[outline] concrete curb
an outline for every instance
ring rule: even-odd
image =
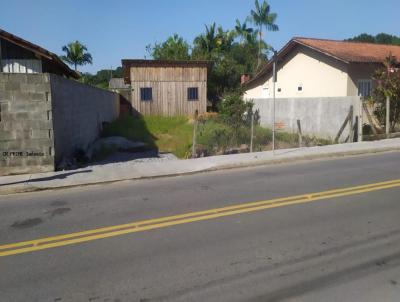
[[[400,151],[400,147],[395,148],[391,147],[389,148],[380,148],[368,150],[363,150],[365,151],[360,150],[339,152],[335,152],[317,155],[309,155],[297,156],[290,158],[277,159],[256,161],[244,164],[238,163],[240,164],[224,165],[219,167],[215,169],[211,168],[206,171],[214,171],[218,170],[239,168],[256,166],[261,165],[269,165],[290,163],[297,162],[324,159],[346,157],[361,155],[369,155],[373,154]]]
[[[140,176],[124,178],[114,180],[100,181],[68,185],[48,187],[38,187],[30,184],[26,184],[4,187],[5,188],[0,187],[0,195],[8,195],[20,193],[37,192],[39,191],[65,189],[78,187],[99,185],[104,184],[108,184],[125,181],[147,179],[154,179],[166,177],[172,177],[202,173],[214,171],[249,167],[271,165],[290,163],[313,160],[356,156],[359,155],[368,155],[389,152],[400,151],[400,147],[384,147],[365,150],[359,150],[335,152],[320,154],[302,155],[294,156],[289,158],[267,159],[258,159],[256,154],[255,158],[244,162],[239,162],[232,164],[222,164],[214,167],[201,169],[189,172],[167,173],[151,176]]]

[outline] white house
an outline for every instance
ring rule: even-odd
[[[372,75],[382,64],[386,57],[390,54],[400,60],[400,46],[353,42],[305,38],[293,38],[277,54],[278,63],[276,89],[276,98],[329,97],[360,96],[366,97],[370,95],[374,86]],[[270,61],[261,71],[248,81],[243,84],[246,99],[263,99],[272,97],[272,62]]]

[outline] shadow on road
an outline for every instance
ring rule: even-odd
[[[59,179],[65,179],[70,176],[76,174],[85,173],[89,173],[93,171],[91,170],[85,170],[81,171],[71,172],[59,174],[52,176],[44,177],[40,178],[30,179],[22,181],[12,182],[8,183],[0,184],[0,188],[2,186],[18,184],[25,183],[37,182],[54,180]]]

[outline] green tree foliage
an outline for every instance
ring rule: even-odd
[[[166,59],[175,60],[179,59],[206,60],[212,62],[212,67],[210,70],[208,81],[207,97],[212,103],[215,111],[218,103],[225,94],[233,92],[240,88],[240,78],[242,74],[255,74],[257,71],[257,67],[261,67],[262,63],[266,63],[268,58],[268,53],[272,48],[263,41],[261,32],[264,28],[273,31],[278,30],[278,26],[274,23],[278,15],[270,12],[270,7],[265,1],[260,5],[256,0],[256,11],[252,11],[252,16],[248,19],[258,26],[258,30],[248,27],[247,23],[236,20],[236,26],[231,30],[227,30],[215,23],[205,26],[204,32],[195,37],[192,46],[188,45],[183,39],[176,34],[168,38],[165,42],[147,46],[148,53],[155,59]]]
[[[383,44],[389,44],[396,45],[400,45],[400,37],[394,35],[384,34],[386,33],[381,33],[375,36],[376,43]]]
[[[347,41],[361,42],[368,43],[388,44],[389,45],[400,45],[400,37],[397,36],[384,33],[380,33],[375,36],[366,33],[362,33],[362,34],[346,40]]]
[[[213,56],[221,41],[217,35],[216,26],[215,22],[209,26],[205,25],[206,32],[198,36],[194,40],[194,47],[193,51],[192,56],[197,59],[212,59]]]
[[[243,99],[241,94],[236,92],[237,93],[228,94],[220,104],[219,107],[219,115],[222,121],[237,131],[242,126],[243,126],[246,120],[245,117],[245,113],[251,111],[253,104],[250,102],[245,102]]]
[[[190,59],[189,51],[190,47],[188,43],[181,37],[177,34],[173,34],[175,35],[169,37],[165,42],[161,43],[155,43],[153,46],[149,45],[146,48],[147,52],[155,59],[160,60],[186,60]]]
[[[240,20],[236,19],[235,32],[236,36],[240,37],[240,43],[243,44],[247,42],[247,43],[251,43],[255,40],[253,40],[254,34],[253,36],[254,30],[254,29],[247,26],[246,22],[241,23]]]
[[[258,0],[255,0],[255,10],[251,10],[251,16],[248,18],[258,27],[259,31],[259,43],[258,62],[257,66],[260,67],[262,58],[261,59],[262,49],[262,42],[263,30],[264,26],[267,31],[278,31],[279,29],[278,25],[275,23],[277,18],[277,13],[270,13],[270,5],[264,0],[262,4],[259,3]]]
[[[80,66],[88,64],[92,64],[92,58],[91,54],[87,52],[87,47],[78,41],[73,41],[75,42],[70,42],[69,44],[62,47],[62,51],[65,52],[65,55],[61,56],[61,59],[67,63],[73,66],[74,66],[75,71],[78,71],[76,66]]]
[[[247,73],[252,74],[255,70],[257,62],[257,41],[252,30],[240,24],[241,29],[244,29],[248,34],[241,32],[241,36],[246,35],[246,40],[242,39],[236,40],[240,37],[237,30],[224,30],[221,26],[217,27],[214,23],[209,26],[205,26],[205,32],[194,39],[194,45],[192,53],[192,59],[199,60],[209,60],[213,62],[213,67],[209,76],[208,87],[208,99],[212,102],[214,109],[217,109],[217,104],[226,93],[234,91],[240,87],[240,75]]]
[[[83,83],[98,87],[100,88],[107,89],[109,85],[109,81],[112,77],[117,78],[123,78],[122,67],[118,67],[114,70],[110,69],[104,69],[99,71],[95,74],[94,75],[89,73],[83,73],[81,77],[81,80]]]
[[[400,121],[400,71],[397,67],[400,65],[396,60],[396,58],[390,55],[386,59],[384,63],[384,67],[380,69],[375,72],[374,77],[378,84],[373,93],[373,101],[377,104],[377,108],[375,113],[379,120],[382,125],[386,124],[385,123],[386,109],[386,98],[389,97],[390,99],[390,122],[391,120],[390,128],[392,132],[395,127]]]

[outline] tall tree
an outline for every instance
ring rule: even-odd
[[[222,52],[229,52],[232,46],[232,44],[235,38],[235,31],[230,30],[226,30],[226,31],[221,27],[223,26],[218,26],[217,31],[217,48]]]
[[[267,31],[278,31],[279,29],[278,25],[275,22],[277,18],[277,13],[271,13],[270,9],[270,5],[264,0],[262,4],[259,3],[258,0],[255,0],[255,10],[251,10],[251,14],[250,19],[254,24],[258,26],[259,32],[259,48],[257,68],[261,65],[262,38],[263,33],[262,30],[264,26]]]
[[[365,33],[363,33],[359,35],[349,39],[344,40],[346,41],[350,41],[368,43],[388,44],[389,45],[400,45],[400,37],[393,35],[392,35],[385,33],[380,33],[375,36]]]
[[[345,41],[357,42],[370,43],[375,43],[375,37],[372,35],[365,33],[363,33],[359,35],[352,38],[346,39]]]
[[[66,55],[61,56],[61,59],[67,63],[73,66],[74,66],[75,71],[78,71],[77,66],[80,66],[88,64],[92,64],[92,58],[91,54],[87,52],[87,47],[78,41],[74,41],[76,42],[71,42],[67,45],[62,47],[62,51],[64,51]]]
[[[95,74],[86,73],[82,73],[80,79],[83,83],[87,84],[101,88],[106,89],[109,87],[109,82],[112,77],[117,78],[122,78],[123,74],[122,67],[118,67],[115,69],[104,69],[100,70]]]
[[[386,108],[386,98],[389,97],[390,99],[390,130],[393,131],[395,127],[400,121],[400,68],[395,68],[400,66],[395,57],[390,54],[383,63],[384,67],[377,70],[374,74],[373,78],[377,81],[378,85],[373,92],[373,100],[377,106],[375,110],[375,114],[378,118],[382,125],[385,124]]]
[[[244,42],[249,42],[249,41],[251,38],[254,30],[251,28],[247,27],[247,26],[246,22],[241,23],[237,18],[236,20],[235,31],[236,35],[240,37],[240,41],[243,45]]]
[[[209,26],[205,25],[205,33],[201,34],[194,39],[194,46],[192,54],[192,58],[197,59],[217,60],[222,57],[224,53],[229,51],[234,41],[235,37],[235,32],[229,30],[225,31],[221,26],[216,27],[215,22]]]
[[[376,43],[383,44],[400,45],[400,37],[397,36],[384,33],[380,33],[375,36]]]
[[[154,59],[159,60],[186,60],[190,59],[189,51],[190,47],[188,43],[181,37],[176,33],[169,37],[165,42],[161,43],[155,43],[154,46],[149,45],[146,47],[147,51]]]
[[[193,56],[199,58],[210,58],[213,51],[217,48],[219,43],[218,40],[216,26],[215,22],[209,26],[205,25],[205,29],[206,29],[205,33],[202,34],[198,36],[194,39],[194,43]]]

